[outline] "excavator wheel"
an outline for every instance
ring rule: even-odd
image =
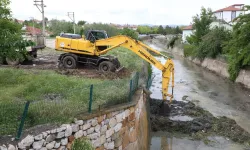
[[[115,70],[115,66],[112,62],[108,61],[104,61],[100,63],[99,66],[99,70],[103,72],[114,72]]]
[[[64,68],[69,69],[75,69],[77,65],[77,63],[76,59],[72,56],[68,55],[69,56],[65,56],[62,61]]]

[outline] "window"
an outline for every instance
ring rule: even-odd
[[[236,11],[232,11],[231,14],[231,21],[233,21],[236,17]]]

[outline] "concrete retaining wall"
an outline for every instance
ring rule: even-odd
[[[82,137],[88,138],[96,149],[97,150],[111,149],[120,150],[147,150],[148,146],[149,130],[147,116],[146,97],[143,92],[143,90],[138,90],[134,96],[133,101],[126,104],[114,106],[111,108],[100,111],[90,114],[80,114],[75,121],[70,124],[64,124],[57,128],[47,131],[45,131],[37,135],[27,135],[24,139],[20,140],[18,144],[14,146],[6,143],[6,145],[0,146],[0,150],[32,149],[36,150],[40,149],[42,150],[55,149],[62,150],[71,149],[71,146],[74,140]]]
[[[191,59],[191,57],[188,57],[188,59],[194,63],[203,67],[209,70],[214,72],[219,75],[226,78],[229,78],[230,74],[229,76],[228,68],[228,64],[219,60],[206,58],[202,61],[196,58],[195,59]],[[243,85],[247,88],[250,88],[250,70],[244,70],[242,69],[239,74],[235,82]]]

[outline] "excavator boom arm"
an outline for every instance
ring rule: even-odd
[[[165,64],[164,65],[160,62],[152,55],[145,49],[147,49],[159,55],[161,55],[165,57],[167,57],[159,52],[160,51],[155,50],[139,41],[134,40],[129,37],[121,35],[117,36],[116,36],[109,38],[95,41],[95,46],[112,46],[102,51],[98,51],[94,52],[98,55],[100,55],[104,54],[113,49],[120,46],[128,49],[135,53],[146,61],[153,65],[157,68],[162,71],[162,92],[163,100],[167,100],[167,97],[169,97],[171,102],[173,97],[174,79],[174,65],[173,61],[169,58],[167,60]],[[168,90],[169,84],[172,78],[172,93],[170,94],[169,95]]]

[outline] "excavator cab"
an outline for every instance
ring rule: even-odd
[[[93,43],[97,40],[106,39],[108,38],[108,36],[106,32],[107,31],[101,30],[88,30],[85,36],[86,38],[86,40],[88,40],[92,43]]]

